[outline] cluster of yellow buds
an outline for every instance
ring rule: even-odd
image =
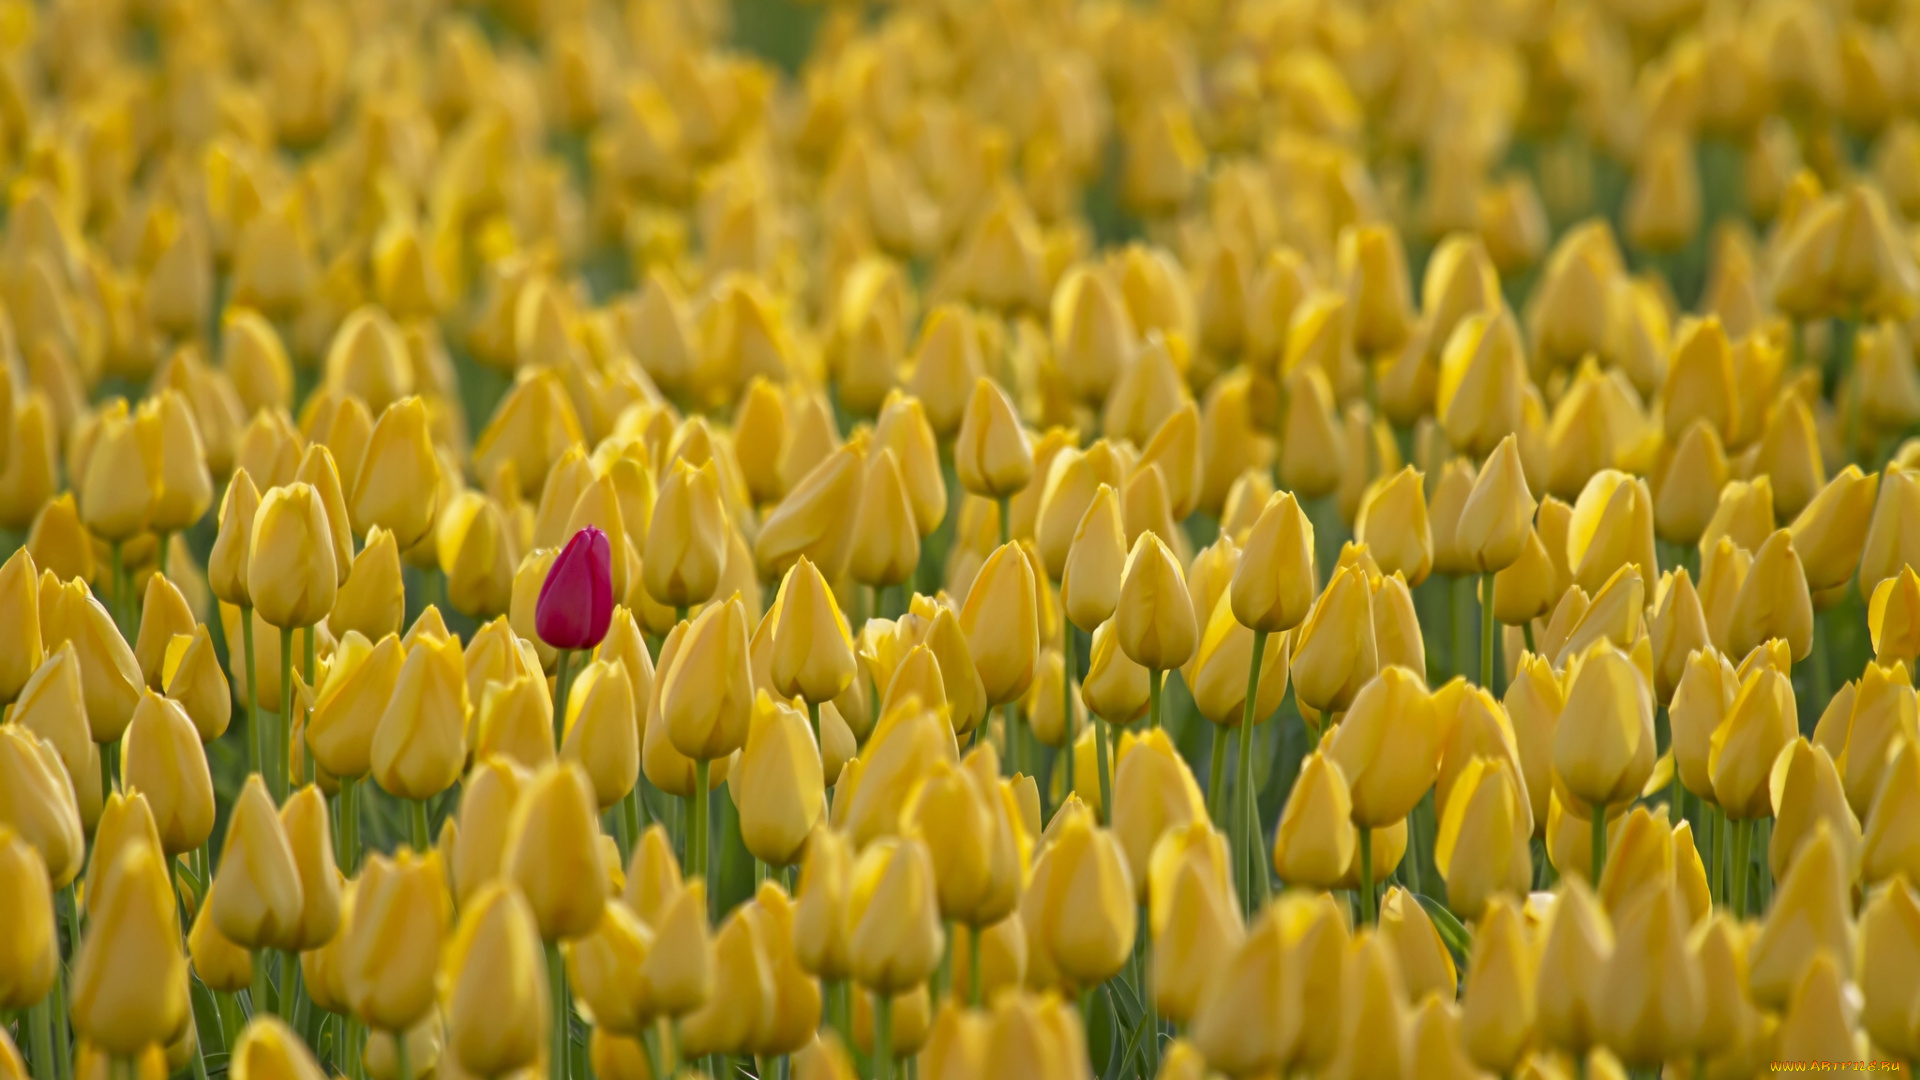
[[[43,0],[0,3],[0,1080],[415,1080],[733,1077],[829,1080],[1752,1077],[1811,1063],[1920,1061],[1920,226],[1920,0],[1027,0]]]

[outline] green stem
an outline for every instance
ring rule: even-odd
[[[621,811],[632,846],[637,846],[643,833],[640,809],[641,799],[637,781],[635,787],[627,793],[621,802]],[[631,846],[626,855],[631,859]]]
[[[1227,745],[1233,737],[1233,729],[1211,724],[1212,731],[1207,802],[1209,817],[1217,827],[1225,828],[1228,824],[1224,817],[1220,802],[1224,787],[1225,758]]]
[[[316,635],[313,627],[308,627],[304,636],[304,656],[303,677],[310,693],[317,695],[317,689],[314,685],[314,674],[316,666]],[[302,758],[303,762],[302,777],[302,784],[312,784],[315,780],[316,765],[311,753],[303,746]]]
[[[1495,621],[1492,611],[1493,573],[1489,572],[1481,574],[1481,587],[1479,596],[1481,631],[1481,654],[1480,659],[1481,687],[1491,693],[1493,692],[1494,656],[1494,629]]]
[[[299,970],[297,953],[291,951],[280,951],[281,987],[276,999],[275,1013],[283,1020],[290,1023],[294,1020],[296,996],[295,992],[296,976]]]
[[[117,540],[110,543],[110,611],[116,628],[123,637],[127,637],[125,624],[127,608],[127,586],[124,565],[123,543]]]
[[[401,1080],[413,1080],[407,1035],[404,1031],[392,1033],[394,1043],[397,1066],[397,1077]]]
[[[1075,658],[1075,626],[1063,617],[1063,669],[1062,673],[1063,691],[1063,708],[1065,791],[1070,793],[1074,790],[1075,778],[1075,744],[1073,693],[1073,683],[1076,665]]]
[[[410,808],[410,833],[412,846],[418,854],[424,854],[431,849],[431,834],[426,800],[407,800]]]
[[[563,955],[557,942],[545,945],[551,1005],[551,1040],[549,1070],[549,1080],[568,1080],[568,1037],[567,990]]]
[[[981,999],[981,946],[980,939],[983,928],[971,927],[969,931],[968,951],[969,969],[967,1005],[971,1008],[979,1007]]]
[[[1371,926],[1377,924],[1376,901],[1374,893],[1372,858],[1372,827],[1361,825],[1358,830],[1361,887],[1360,892],[1361,915],[1363,925]]]
[[[1735,917],[1744,920],[1748,911],[1748,865],[1753,824],[1751,820],[1732,821],[1733,851],[1731,890]]]
[[[253,609],[249,604],[240,607],[239,618],[241,625],[248,691],[247,697],[250,768],[253,773],[265,776],[262,732],[259,719],[257,667],[252,617]]]
[[[564,740],[567,704],[570,691],[571,675],[570,666],[571,650],[559,648],[556,663],[556,674],[553,695],[553,713],[554,743],[556,754],[560,751]]]
[[[821,735],[820,704],[809,699],[807,706],[810,725],[816,747],[822,754],[824,761],[824,749]]]
[[[1160,727],[1161,711],[1162,687],[1165,672],[1157,669],[1150,669],[1148,673],[1149,677],[1149,708],[1148,719],[1150,728],[1156,728]]]
[[[1111,804],[1111,776],[1109,762],[1109,751],[1110,725],[1096,714],[1093,720],[1094,724],[1100,805],[1099,819],[1104,824],[1110,820]]]
[[[874,1030],[874,1056],[875,1080],[893,1080],[893,1004],[891,996],[884,992],[876,992],[873,996]]]
[[[32,1073],[33,1080],[55,1080],[58,1074],[58,1067],[53,1054],[53,1026],[51,993],[29,1008],[26,1021],[29,1031]]]
[[[1003,546],[1010,542],[1010,497],[1003,496],[998,499],[999,513],[999,522],[1000,542]]]
[[[256,1017],[272,1012],[272,985],[269,973],[268,961],[270,954],[268,950],[258,950],[253,953],[252,964],[252,982],[250,992],[251,1015]]]
[[[1239,778],[1235,818],[1232,830],[1238,878],[1242,893],[1243,917],[1250,918],[1253,912],[1256,853],[1258,846],[1255,823],[1256,813],[1253,786],[1252,751],[1252,730],[1256,719],[1258,691],[1263,657],[1268,637],[1268,631],[1255,630],[1239,739]]]
[[[1598,889],[1604,868],[1607,849],[1606,818],[1607,804],[1597,803],[1591,807],[1591,875],[1590,880],[1594,887]]]
[[[1536,650],[1534,631],[1531,618],[1521,624],[1527,651],[1537,655]]]
[[[103,744],[100,748],[101,790],[103,798],[115,790],[115,776],[117,771],[115,767],[116,751],[118,747],[118,742]]]
[[[273,779],[277,781],[276,803],[284,803],[289,792],[293,697],[293,629],[280,628],[281,694],[278,758],[273,768]]]
[[[704,759],[695,759],[695,789],[691,797],[690,818],[690,832],[687,844],[691,857],[690,876],[697,876],[707,884],[709,906],[713,901],[712,877],[708,863],[709,824],[709,786],[710,762]]]

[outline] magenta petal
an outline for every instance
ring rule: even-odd
[[[536,632],[547,645],[560,649],[588,649],[597,646],[604,638],[610,625],[613,603],[610,566],[611,554],[609,539],[598,527],[588,526],[576,533],[557,557],[543,582],[535,613]]]

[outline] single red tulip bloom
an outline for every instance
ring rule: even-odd
[[[599,528],[589,525],[576,533],[557,557],[543,582],[536,606],[535,625],[540,639],[554,648],[574,650],[595,648],[608,633],[613,605],[610,565],[611,553],[609,539]]]

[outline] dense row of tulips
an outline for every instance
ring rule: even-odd
[[[1159,5],[951,0],[799,7],[784,0],[0,0],[0,531],[0,1080],[481,1080],[1156,1078],[1757,1077],[1810,1061],[1904,1068],[1920,1058],[1920,231],[1920,5],[1903,0],[1165,0]],[[786,71],[729,43],[768,44]]]

